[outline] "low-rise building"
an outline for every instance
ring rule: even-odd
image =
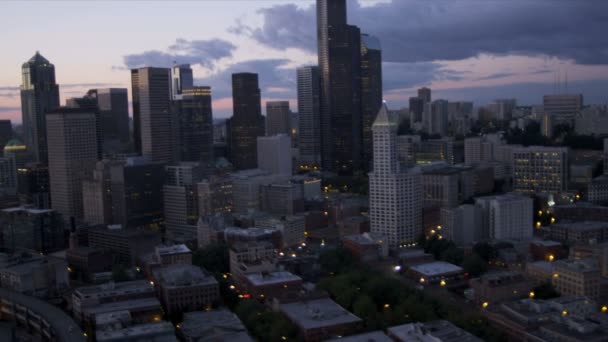
[[[387,328],[388,336],[392,338],[395,341],[401,342],[424,341],[457,342],[479,342],[483,341],[466,331],[445,320],[438,320],[424,323],[416,322]]]
[[[284,248],[298,246],[305,241],[305,216],[296,215],[294,216],[287,216],[273,217],[269,216],[255,219],[255,226],[258,228],[276,230],[280,231],[281,235],[281,247]]]
[[[576,296],[585,296],[595,301],[600,300],[600,283],[601,277],[597,260],[589,258],[588,259],[572,260],[560,260],[555,262],[553,284],[558,292],[563,295]]]
[[[292,298],[296,297],[302,286],[302,278],[289,272],[281,271],[277,271],[273,272],[269,272],[249,273],[244,275],[244,285],[241,291],[249,295],[254,298],[258,298],[262,299],[267,298],[276,298],[280,299],[285,298]]]
[[[93,227],[88,230],[88,236],[89,246],[95,248],[112,252],[115,257],[115,263],[127,265],[135,265],[139,257],[149,253],[153,252],[155,247],[161,243],[161,233],[144,229],[125,229],[120,225],[111,225],[109,226],[99,226]]]
[[[364,341],[369,342],[393,342],[393,340],[389,337],[382,331],[375,331],[371,332],[365,333],[355,335],[347,336],[339,338],[328,340],[328,342],[360,342]]]
[[[70,273],[76,277],[82,278],[86,280],[92,280],[92,278],[95,273],[106,272],[111,272],[113,265],[113,256],[111,252],[84,246],[80,246],[75,248],[71,248],[66,251],[66,259]]]
[[[246,328],[240,320],[235,314],[224,308],[221,308],[216,310],[203,312],[204,311],[190,312],[184,314],[183,321],[179,325],[178,335],[186,342],[223,341],[246,342],[253,342],[253,340],[248,334]]]
[[[463,268],[453,264],[442,261],[433,262],[411,266],[407,271],[409,276],[423,284],[431,284],[440,283],[443,279],[447,284],[451,281],[457,281],[461,280],[464,274]]]
[[[192,264],[192,252],[186,245],[182,244],[176,244],[178,245],[166,246],[157,246],[155,249],[156,260],[160,263],[161,266],[166,266],[179,264],[190,265]]]
[[[538,285],[550,282],[554,276],[554,263],[547,261],[537,261],[526,263],[526,269],[525,271],[528,278],[529,278]]]
[[[0,262],[0,287],[36,297],[45,298],[57,297],[69,289],[69,283],[67,265],[65,260],[53,257],[23,254],[25,255],[11,256],[2,255]]]
[[[194,311],[210,307],[211,305],[219,300],[219,286],[217,280],[211,275],[204,272],[201,268],[191,265],[183,265],[177,264],[158,269],[155,273],[155,283],[164,308],[169,315],[180,312]]]
[[[586,221],[582,222],[559,222],[552,225],[547,228],[548,229],[550,238],[558,241],[574,243],[591,243],[589,242],[598,243],[608,241],[608,222],[592,221]]]
[[[375,260],[388,257],[389,252],[389,246],[386,240],[386,238],[377,233],[366,232],[362,234],[345,236],[342,240],[345,248],[348,250],[360,260],[367,261]]]
[[[494,271],[485,274],[480,277],[470,280],[469,284],[474,290],[474,294],[476,302],[481,303],[488,301],[497,302],[509,301],[528,296],[535,285],[520,273],[505,271]]]
[[[530,254],[534,260],[544,260],[551,261],[561,259],[567,257],[568,253],[567,249],[559,242],[555,241],[547,240],[535,240],[530,242]]]
[[[177,342],[175,335],[175,330],[173,326],[170,322],[157,322],[155,323],[141,324],[113,330],[96,331],[96,342],[112,342],[135,341],[142,341],[140,342],[148,341]]]
[[[1,244],[5,250],[14,251],[17,249],[26,249],[44,253],[52,252],[61,249],[65,248],[65,234],[62,217],[57,211],[49,209],[39,209],[23,207],[14,207],[0,210],[0,232]]]
[[[280,305],[280,311],[291,321],[298,327],[301,339],[307,342],[314,342],[329,338],[347,335],[355,331],[357,327],[362,321],[361,319],[328,298],[312,300],[290,303]]]

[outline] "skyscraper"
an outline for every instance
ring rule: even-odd
[[[197,183],[202,180],[203,171],[199,163],[188,162],[184,162],[177,165],[166,166],[166,182],[163,188],[164,208],[164,214],[167,231],[173,240],[184,242],[196,238],[196,225],[199,218],[198,205]]]
[[[191,68],[189,64],[183,64],[181,65],[174,65],[171,70],[171,77],[172,79],[171,86],[172,100],[179,100],[181,96],[185,90],[193,87],[193,73]]]
[[[174,99],[172,112],[176,116],[177,126],[179,157],[179,161],[199,162],[206,168],[213,166],[213,131],[212,112],[211,87],[191,87],[183,90],[179,96],[179,99]]]
[[[90,177],[97,161],[98,151],[95,113],[89,110],[76,108],[60,108],[48,114],[46,118],[48,137],[49,170],[52,208],[56,210],[63,215],[65,219],[72,217],[79,219],[83,217],[82,181]]]
[[[300,164],[312,168],[321,166],[321,135],[320,98],[320,78],[319,67],[315,66],[305,66],[297,69],[297,88],[299,121],[298,144],[300,155]]]
[[[372,132],[371,128],[377,114],[382,105],[382,55],[380,43],[376,37],[365,34],[361,34],[361,92],[362,128],[363,140],[362,144],[363,160],[363,164],[367,169],[372,160]]]
[[[12,125],[11,120],[0,120],[0,149],[2,149],[3,150],[5,145],[12,139],[13,135]]]
[[[133,92],[138,99],[139,115],[139,128],[141,136],[141,147],[142,155],[148,157],[151,162],[157,162],[170,163],[176,159],[176,151],[174,123],[171,115],[170,104],[170,69],[147,67],[138,69],[136,75],[136,80],[132,80],[136,89]]]
[[[322,160],[323,168],[334,171],[350,173],[359,168],[362,154],[361,75],[361,39],[359,27],[347,25],[346,0],[317,0],[317,17],[318,59],[321,75],[321,124]]]
[[[140,154],[142,153],[141,134],[140,108],[139,91],[139,69],[131,69],[131,79],[132,99],[133,133],[133,145],[135,153]]]
[[[56,83],[54,66],[37,51],[36,54],[28,61],[22,65],[21,105],[22,111],[22,119],[26,146],[31,150],[33,156],[36,161],[47,162],[48,147],[46,129],[46,113],[59,107],[60,103],[59,96],[59,87]]]
[[[426,113],[427,115],[427,121],[426,126],[428,134],[435,135],[446,136],[448,132],[448,101],[444,100],[436,100],[431,103],[429,107],[430,111]]]
[[[422,229],[422,190],[421,173],[419,168],[402,169],[398,157],[397,135],[398,123],[389,113],[385,105],[380,110],[372,127],[373,135],[373,172],[369,173],[369,181],[370,193],[369,197],[370,207],[370,217],[371,231],[385,236],[390,246],[394,248],[404,243],[411,243],[416,241]]]
[[[289,175],[293,174],[292,165],[291,140],[289,135],[284,134],[272,135],[274,136],[258,137],[257,140],[258,168],[262,170],[267,171],[273,174]]]
[[[422,99],[425,104],[431,102],[431,89],[426,87],[423,87],[418,89],[418,98]]]
[[[227,120],[227,131],[230,161],[231,161],[236,170],[249,169],[257,168],[257,136],[264,136],[264,118],[261,114],[261,98],[258,82],[258,75],[254,73],[238,73],[232,75],[233,103],[233,116]]]
[[[266,104],[266,135],[270,136],[278,134],[290,134],[291,126],[291,113],[288,101],[267,101]]]

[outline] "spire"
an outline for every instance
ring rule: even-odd
[[[397,124],[393,119],[389,112],[385,102],[384,102],[381,107],[379,111],[373,124],[373,126],[397,126]]]
[[[39,51],[36,51],[35,55],[31,58],[29,60],[27,63],[32,64],[50,64],[50,62],[45,58],[41,55]]]

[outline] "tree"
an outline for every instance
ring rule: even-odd
[[[478,254],[474,253],[465,257],[463,263],[463,267],[466,272],[475,277],[476,277],[484,273],[487,269],[487,262],[481,257]]]
[[[496,257],[497,253],[494,247],[493,246],[486,242],[480,242],[482,243],[478,243],[473,246],[473,252],[480,256],[483,259],[487,262],[488,262]]]
[[[440,259],[446,262],[453,263],[451,264],[461,265],[463,261],[464,257],[464,254],[462,250],[454,246],[452,246],[448,248],[448,249],[441,253],[441,257]]]
[[[112,277],[113,281],[117,282],[121,282],[130,280],[126,267],[122,264],[114,264],[112,270]]]
[[[193,264],[213,273],[226,273],[230,271],[229,260],[229,249],[227,245],[223,243],[215,243],[217,244],[212,244],[202,249],[196,250],[193,254],[192,262]]]
[[[544,283],[538,286],[533,289],[535,296],[535,298],[540,299],[548,299],[555,298],[560,296],[560,294],[554,287],[551,282],[544,282]]]
[[[348,270],[352,268],[354,261],[352,254],[347,250],[343,248],[337,248],[333,249],[328,249],[322,252],[320,256],[319,261],[321,265],[323,271],[327,273],[338,273],[344,270]]]

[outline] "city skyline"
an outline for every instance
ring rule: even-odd
[[[18,67],[38,50],[55,65],[57,82],[60,86],[61,104],[70,97],[81,96],[90,88],[130,87],[129,68],[141,66],[170,67],[173,61],[192,64],[196,76],[195,85],[212,86],[214,117],[229,117],[232,113],[230,74],[236,72],[254,72],[260,74],[261,101],[289,100],[292,109],[296,108],[296,67],[317,64],[314,1],[206,1],[199,3],[123,3],[119,4],[58,2],[52,4],[8,2],[0,17],[0,28],[11,33],[0,41],[9,52],[0,56],[0,61],[7,69],[0,77],[0,118],[21,122],[19,91],[21,80]],[[431,86],[437,98],[452,100],[470,100],[480,105],[500,97],[513,97],[523,104],[541,104],[542,94],[553,93],[558,73],[564,89],[567,81],[569,92],[584,94],[586,103],[606,103],[606,96],[602,92],[608,85],[608,57],[602,48],[607,38],[600,36],[606,27],[604,3],[597,1],[569,3],[549,8],[551,15],[535,16],[546,11],[543,1],[481,4],[471,1],[428,3],[405,1],[354,1],[348,1],[348,22],[361,27],[363,32],[378,36],[383,49],[384,97],[392,108],[404,107],[417,86]],[[166,24],[160,30],[157,21],[169,9],[181,14],[162,18]],[[403,29],[392,35],[395,25],[400,25]],[[28,25],[21,25],[27,17]]]

